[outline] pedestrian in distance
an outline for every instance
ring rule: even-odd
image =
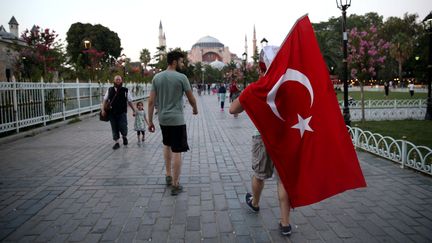
[[[384,81],[384,85],[385,97],[388,97],[389,93],[389,87],[390,87],[389,83],[385,82]]]
[[[268,154],[260,134],[258,131],[252,137],[252,168],[254,172],[251,182],[252,193],[246,193],[245,198],[246,204],[252,211],[257,213],[260,209],[259,204],[262,192],[266,179],[272,178],[274,170],[274,166]],[[277,184],[277,189],[280,209],[281,217],[279,224],[280,233],[285,236],[291,235],[292,229],[289,218],[290,212],[290,205],[288,195],[276,172]],[[260,76],[264,75],[267,69],[277,52],[278,47],[274,46],[265,46],[260,53]],[[232,114],[238,114],[244,110],[240,102],[239,98],[236,98],[231,104],[229,111]]]
[[[137,110],[135,114],[134,130],[137,132],[138,145],[139,145],[145,141],[145,136],[146,124],[147,126],[149,125],[144,108],[143,102],[137,102],[136,104]]]
[[[115,143],[112,148],[115,150],[120,148],[119,140],[121,134],[123,142],[123,146],[128,144],[127,133],[128,133],[127,110],[127,106],[129,105],[135,116],[135,108],[133,104],[131,94],[129,93],[127,88],[123,87],[123,78],[119,75],[114,76],[114,82],[113,87],[110,87],[106,92],[103,99],[102,107],[106,107],[108,103],[110,107],[109,118],[112,131],[112,136]],[[102,109],[102,115],[105,117],[106,113],[105,109]]]
[[[408,85],[410,96],[413,97],[414,95],[414,83],[412,82]]]
[[[226,89],[224,83],[221,83],[221,84],[218,91],[219,99],[220,103],[221,111],[224,111],[224,104],[226,97]]]
[[[167,58],[168,66],[166,70],[155,75],[152,82],[152,86],[148,102],[148,119],[149,125],[148,130],[155,133],[155,126],[153,122],[153,114],[155,102],[157,102],[159,110],[158,119],[162,134],[163,150],[163,154],[165,162],[165,178],[167,186],[171,186],[171,195],[177,195],[184,190],[179,182],[182,162],[182,153],[189,150],[187,139],[186,125],[184,117],[183,106],[183,94],[185,94],[192,108],[193,116],[198,114],[197,104],[188,79],[185,75],[179,72],[184,66],[183,61],[185,57],[183,53],[175,50],[168,53]]]

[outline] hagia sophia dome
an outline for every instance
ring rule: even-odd
[[[188,53],[189,60],[193,63],[201,62],[209,64],[215,61],[223,62],[224,63],[229,63],[234,57],[235,59],[235,54],[232,54],[227,47],[216,38],[211,36],[204,36],[198,40],[195,44],[193,44],[191,49]]]
[[[224,46],[224,44],[222,43],[217,39],[213,37],[210,36],[206,36],[201,38],[192,46],[192,48],[196,47],[207,48],[223,48]]]

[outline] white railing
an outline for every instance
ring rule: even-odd
[[[426,113],[427,101],[426,99],[412,99],[398,100],[365,100],[365,120],[373,121],[388,120],[398,120],[413,119],[415,120],[424,119]],[[357,121],[361,120],[362,116],[361,111],[361,102],[356,100],[357,101],[349,101],[349,106],[351,118],[352,121]],[[342,110],[343,107],[343,101],[339,101],[339,105]]]
[[[399,100],[395,99],[393,100],[365,100],[364,104],[366,109],[367,108],[426,108],[427,106],[427,100],[425,99],[405,99]],[[361,101],[357,100],[352,100],[348,102],[348,104],[350,108],[361,108]],[[339,101],[339,105],[342,109],[343,106],[343,100]]]
[[[66,118],[77,115],[79,116],[83,113],[90,113],[99,110],[102,98],[108,88],[113,85],[109,83],[82,83],[78,82],[72,83],[67,83],[63,82],[57,83],[45,83],[41,82],[35,83],[13,82],[0,82],[0,134],[5,132],[14,130],[18,133],[21,128],[41,124],[45,125],[49,122],[57,120],[66,120]],[[141,84],[127,83],[126,86],[130,91],[134,100],[142,99],[148,96],[150,85]]]
[[[356,147],[385,158],[400,164],[402,168],[407,167],[420,171],[427,174],[432,175],[432,149],[425,146],[418,146],[406,140],[397,140],[391,137],[386,136],[368,131],[364,131],[357,127],[351,127],[347,126],[354,145]]]
[[[409,119],[416,120],[421,120],[425,118],[426,112],[426,108],[417,108],[414,107],[410,108],[376,108],[378,109],[366,108],[365,111],[365,120],[370,121],[395,120],[405,120]],[[351,121],[360,121],[362,117],[361,109],[357,108],[350,108]]]

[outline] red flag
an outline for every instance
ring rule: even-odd
[[[347,190],[366,186],[353,145],[344,122],[326,66],[319,49],[309,18],[305,15],[298,20],[286,38],[264,76],[257,81],[248,86],[240,96],[240,102],[259,131],[269,154],[272,159],[284,186],[288,193],[292,207],[302,206],[312,204]]]

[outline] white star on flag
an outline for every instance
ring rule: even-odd
[[[313,132],[312,128],[309,125],[310,119],[311,121],[312,116],[305,119],[303,119],[298,113],[298,123],[291,127],[294,128],[299,129],[301,137],[303,136],[305,130],[312,132]]]

